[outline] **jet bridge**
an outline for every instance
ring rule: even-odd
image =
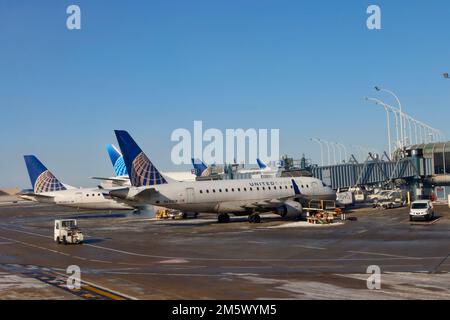
[[[412,158],[403,158],[396,161],[384,161],[374,157],[370,153],[368,159],[363,163],[351,163],[311,168],[312,175],[321,180],[326,184],[330,186],[334,189],[345,188],[362,185],[374,185],[399,179],[411,180],[418,177],[419,173]]]

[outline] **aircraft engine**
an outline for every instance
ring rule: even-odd
[[[298,202],[290,200],[288,200],[281,206],[274,211],[274,213],[279,215],[282,217],[297,217],[301,215],[303,210],[302,205]]]

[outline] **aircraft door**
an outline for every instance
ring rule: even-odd
[[[76,192],[73,197],[72,203],[73,202],[78,203],[83,202],[83,193],[81,192]]]
[[[318,182],[313,182],[312,185],[313,193],[314,195],[318,195],[320,192],[319,187],[317,183]]]
[[[194,190],[193,188],[186,188],[185,191],[185,195],[186,203],[194,203],[195,199],[195,195]]]

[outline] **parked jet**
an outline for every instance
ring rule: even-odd
[[[116,198],[139,203],[144,203],[179,210],[183,212],[212,213],[217,213],[219,222],[230,222],[229,213],[237,216],[248,215],[250,222],[260,222],[260,217],[258,213],[271,211],[283,217],[290,216],[299,216],[302,212],[302,203],[312,198],[317,199],[335,199],[335,192],[317,179],[308,177],[290,178],[277,178],[253,180],[249,179],[235,180],[216,180],[189,182],[178,182],[166,179],[157,169],[127,132],[116,130],[115,132],[124,158],[127,169],[130,174],[130,181],[132,186],[125,188],[110,191],[109,195]]]
[[[236,164],[232,165],[232,166],[236,167],[236,173],[243,174],[247,174],[251,175],[251,178],[261,178],[276,177],[278,173],[278,169],[275,169],[267,166],[258,158],[257,161],[259,168],[248,169],[240,168],[240,166]],[[210,169],[214,166],[209,167],[203,162],[199,159],[192,159],[192,163],[194,167],[193,172],[198,177],[205,177],[210,175],[212,170]]]
[[[282,168],[281,162],[277,162],[276,167],[269,166],[260,159],[258,157],[257,162],[259,169],[265,172],[270,172],[274,171],[276,172],[281,168]]]
[[[258,168],[252,169],[239,169],[238,172],[242,174],[249,174],[254,178],[274,178],[278,176],[279,174],[279,168],[275,168],[267,166],[266,164],[259,159],[257,159]]]
[[[106,197],[103,194],[104,190],[96,188],[68,188],[57,179],[34,155],[26,155],[24,157],[27,168],[33,189],[23,195],[25,199],[32,199],[39,202],[53,203],[59,205],[87,209],[110,210],[130,210],[135,209],[131,206]]]

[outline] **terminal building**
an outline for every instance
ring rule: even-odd
[[[438,199],[448,199],[448,195],[450,194],[450,140],[449,142],[445,142],[422,144],[410,146],[406,148],[406,154],[415,164],[419,171],[420,183],[422,184],[425,191],[433,192]]]

